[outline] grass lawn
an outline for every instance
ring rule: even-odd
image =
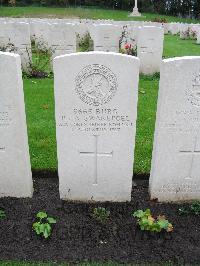
[[[165,18],[169,22],[179,22],[198,23],[200,20],[184,19],[176,17],[162,15],[156,14],[143,13],[141,17],[135,17],[133,18],[128,16],[130,12],[126,11],[95,8],[88,8],[84,7],[72,8],[38,7],[29,6],[27,7],[0,7],[0,17],[25,17],[58,18],[77,18],[98,19],[102,19],[125,20],[141,20],[150,21],[156,18]]]
[[[39,80],[37,79],[24,79],[24,86],[28,128],[30,151],[32,167],[34,169],[44,169],[53,170],[57,169],[56,140],[54,110],[53,78]],[[150,171],[154,129],[155,124],[156,112],[157,98],[159,83],[159,77],[155,75],[153,76],[141,76],[140,79],[138,113],[137,127],[136,144],[135,155],[134,172],[137,174],[148,174]],[[187,55],[200,55],[200,45],[196,45],[194,40],[180,40],[178,36],[165,35],[164,58]]]
[[[192,56],[190,55],[196,56],[200,56],[200,44],[196,44],[196,40],[181,40],[178,35],[176,36],[169,35],[165,35],[164,52],[163,57],[166,58],[174,57],[187,56]]]

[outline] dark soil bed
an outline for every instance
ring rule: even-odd
[[[137,182],[138,186],[133,188],[132,199],[132,203],[110,203],[98,204],[74,203],[64,202],[59,199],[58,186],[58,179],[50,177],[46,178],[36,177],[34,182],[35,190],[33,199],[18,199],[8,198],[0,199],[0,209],[4,209],[7,215],[5,219],[0,220],[0,260],[18,260],[59,262],[63,261],[68,262],[99,261],[115,261],[123,263],[134,262],[163,262],[172,261],[181,265],[200,262],[200,217],[196,216],[179,216],[178,211],[179,205],[171,204],[161,204],[149,201],[148,190],[148,180]],[[136,226],[136,220],[130,215],[134,210],[147,208],[149,207],[154,215],[164,214],[174,226],[174,232],[170,234],[164,234],[156,236],[150,236],[139,231]],[[45,211],[51,216],[57,219],[57,223],[53,230],[52,236],[47,240],[38,237],[32,230],[32,225],[36,213],[41,210]],[[97,206],[102,206],[107,208],[111,213],[110,219],[104,226],[91,217],[91,210]]]

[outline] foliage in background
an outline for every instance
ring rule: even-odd
[[[102,223],[104,223],[109,219],[110,215],[110,210],[109,212],[106,208],[100,207],[95,208],[93,210],[92,217],[98,221]]]
[[[138,5],[141,12],[153,12],[155,13],[169,15],[185,17],[190,17],[200,18],[200,0],[138,0]],[[25,5],[48,6],[71,7],[77,7],[82,6],[80,7],[88,6],[92,7],[96,6],[97,7],[104,8],[128,10],[130,11],[134,5],[133,0],[1,0],[2,5],[7,5],[13,6],[17,5],[20,6]]]
[[[163,23],[168,23],[167,19],[165,18],[161,18],[157,17],[153,19],[152,22]]]
[[[89,33],[89,32],[85,34],[85,36],[80,39],[79,44],[79,51],[82,52],[86,52],[93,51],[93,42]]]
[[[51,73],[51,59],[52,51],[49,49],[41,49],[33,42],[32,41],[32,46],[31,53],[28,49],[27,51],[29,58],[29,67],[28,65],[29,72],[27,73],[23,73],[24,77],[31,78],[40,78],[38,79],[50,77]]]
[[[56,220],[53,218],[48,216],[47,213],[43,212],[38,212],[36,216],[37,220],[34,224],[33,222],[33,230],[37,233],[35,234],[40,235],[46,239],[49,238],[52,232],[52,225],[56,223]]]
[[[37,6],[31,5],[33,6],[27,5],[29,6],[20,6],[22,7],[17,6],[15,7],[1,6],[0,11],[0,17],[28,17],[51,18],[69,18],[92,19],[96,20],[99,19],[107,20],[106,19],[131,21],[133,20],[142,21],[153,21],[155,18],[164,20],[165,18],[167,22],[175,22],[194,23],[198,23],[200,20],[196,20],[189,18],[182,18],[178,16],[173,16],[160,14],[150,13],[142,13],[142,17],[134,17],[128,16],[131,10],[125,11],[127,10],[104,9],[97,7],[93,8],[83,7],[74,8],[76,7],[57,7],[53,6],[47,7]]]
[[[141,210],[138,210],[133,213],[133,216],[137,218],[137,223],[142,231],[147,231],[154,232],[158,233],[162,231],[171,232],[173,231],[173,227],[171,223],[164,217],[166,216],[159,216],[154,218],[151,213],[150,209],[146,209],[145,211]]]

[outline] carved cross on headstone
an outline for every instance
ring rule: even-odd
[[[112,157],[113,155],[113,150],[112,152],[98,153],[98,140],[99,136],[97,135],[93,135],[94,139],[94,149],[93,153],[92,151],[81,151],[80,154],[82,156],[94,156],[94,183],[92,184],[97,185],[98,185],[98,157]]]
[[[194,163],[195,156],[200,155],[200,150],[197,149],[198,133],[197,135],[194,142],[193,148],[190,150],[180,150],[180,153],[183,154],[189,155],[192,156],[191,159],[189,171],[187,177],[184,179],[192,179],[192,171]]]

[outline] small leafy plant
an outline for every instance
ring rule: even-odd
[[[33,223],[33,228],[37,235],[41,235],[46,239],[51,236],[52,230],[52,225],[55,224],[56,224],[56,220],[53,218],[48,216],[46,212],[38,212],[36,216],[37,220],[37,221]]]
[[[89,33],[88,31],[83,38],[82,36],[81,40],[79,35],[78,38],[80,39],[79,44],[79,48],[80,52],[88,52],[93,50],[93,42]]]
[[[141,210],[137,210],[137,211],[133,213],[133,216],[137,218],[137,223],[142,231],[147,231],[154,232],[158,233],[162,231],[171,232],[173,231],[173,227],[171,223],[167,220],[166,220],[165,216],[159,216],[155,218],[152,215],[150,209],[146,209],[145,211]]]
[[[29,59],[27,65],[28,72],[23,72],[23,77],[26,78],[35,78],[40,79],[47,78],[52,76],[51,69],[51,65],[52,61],[51,56],[53,52],[53,50],[45,48],[45,44],[39,42],[37,44],[37,46],[33,40],[31,44],[31,49],[26,48],[26,51]]]
[[[0,220],[5,218],[6,216],[6,215],[5,211],[4,211],[0,209]]]
[[[182,215],[187,215],[191,214],[196,215],[200,215],[200,202],[198,201],[194,201],[190,206],[186,207],[179,208],[179,214]]]
[[[102,223],[106,222],[109,219],[110,213],[111,212],[102,207],[98,207],[93,209],[92,217],[98,221],[100,221]]]

